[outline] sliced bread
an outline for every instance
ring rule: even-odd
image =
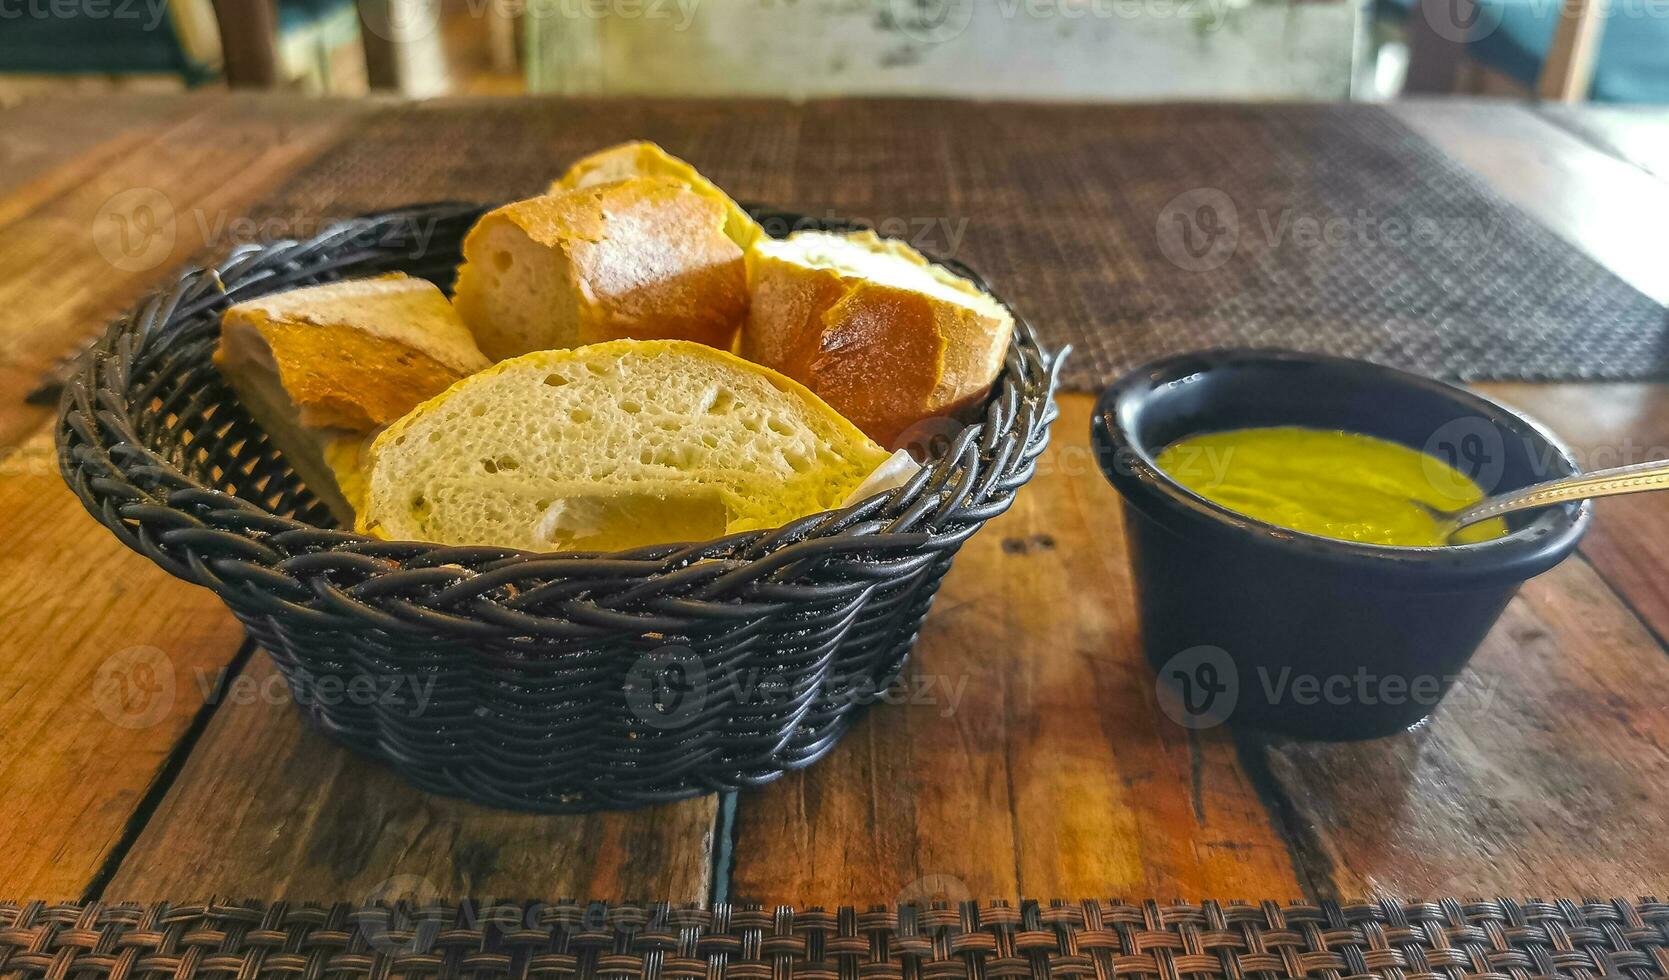
[[[722,204],[726,212],[725,234],[745,251],[764,233],[755,220],[722,190],[702,175],[690,163],[666,153],[659,145],[645,141],[633,141],[596,151],[574,163],[550,188],[550,193],[560,193],[637,176],[659,177],[681,183],[701,195]]]
[[[929,261],[907,244],[865,232],[842,234],[805,230],[782,240],[762,239],[750,251],[750,309],[739,347],[742,355],[799,380],[881,444],[896,447],[910,442],[913,428],[928,420],[952,417],[984,398],[1001,368],[1013,331],[1013,318],[1006,308],[972,283]]]
[[[612,551],[649,544],[710,538],[731,532],[770,527],[843,504],[850,493],[887,460],[889,454],[802,386],[768,369],[692,341],[625,341],[523,355],[466,379],[384,431],[370,447],[368,499],[359,530],[388,538],[552,551]]]
[[[486,214],[466,236],[456,293],[457,308],[485,353],[497,360],[539,350],[570,348],[619,338],[691,340],[730,350],[747,306],[744,252],[724,234],[726,215],[722,205],[675,181],[638,177],[513,203]]]
[[[259,297],[233,306],[223,314],[221,338],[213,359],[239,398],[314,493],[326,502],[340,523],[352,524],[355,508],[339,486],[338,472],[352,474],[352,462],[368,433],[406,414],[411,408],[489,363],[442,292],[433,283],[396,274],[372,279],[338,282]]]

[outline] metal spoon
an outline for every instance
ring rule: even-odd
[[[1657,460],[1597,471],[1533,485],[1504,495],[1488,498],[1474,505],[1455,511],[1443,511],[1421,502],[1414,501],[1437,520],[1445,541],[1461,528],[1487,519],[1522,510],[1596,497],[1669,489],[1669,460]]]

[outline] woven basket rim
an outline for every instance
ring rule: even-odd
[[[1028,322],[968,267],[952,259],[927,256],[980,284],[1015,317],[1014,335],[992,393],[943,455],[927,462],[907,485],[772,529],[742,532],[706,541],[662,544],[618,552],[533,552],[507,548],[378,539],[276,513],[259,503],[200,481],[133,433],[129,368],[137,358],[166,348],[172,329],[191,318],[212,315],[234,302],[307,283],[360,277],[374,272],[331,273],[348,260],[329,257],[395,223],[419,216],[470,223],[493,205],[441,201],[378,212],[338,222],[308,241],[284,240],[240,247],[217,265],[191,267],[115,322],[86,354],[62,392],[56,433],[61,473],[96,518],[172,573],[204,585],[218,581],[201,559],[170,560],[159,544],[134,530],[141,518],[158,519],[158,506],[178,516],[181,527],[241,533],[249,542],[238,559],[300,577],[331,566],[330,555],[350,561],[388,563],[391,570],[454,570],[470,580],[462,599],[511,580],[520,586],[572,577],[645,580],[685,575],[709,592],[736,576],[756,578],[797,559],[796,549],[838,547],[847,538],[865,549],[897,553],[903,560],[949,532],[958,543],[996,513],[980,513],[963,527],[946,528],[932,519],[943,497],[966,501],[971,488],[1015,487],[1029,479],[1056,413],[1053,396],[1066,350],[1049,352]],[[755,206],[749,209],[766,221],[773,219],[856,228],[862,225]]]

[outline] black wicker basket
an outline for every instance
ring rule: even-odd
[[[340,530],[239,404],[211,363],[222,310],[232,302],[291,287],[400,269],[450,288],[463,235],[484,208],[440,203],[343,222],[313,240],[244,247],[216,268],[192,270],[110,329],[65,388],[57,434],[61,473],[91,513],[127,544],[178,577],[213,589],[275,660],[305,713],[337,740],[389,763],[420,787],[497,806],[555,812],[630,807],[762,783],[817,760],[901,669],[942,577],[960,545],[988,520],[1006,510],[1046,443],[1059,362],[1020,320],[1003,372],[978,422],[940,427],[937,457],[905,487],[777,529],[609,555],[537,555],[503,549],[375,540]],[[768,231],[840,225],[757,208]]]

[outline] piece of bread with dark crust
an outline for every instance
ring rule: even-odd
[[[927,420],[953,417],[984,398],[1002,366],[1013,331],[1013,318],[1004,306],[969,282],[930,262],[907,244],[865,232],[842,234],[809,231],[781,240],[761,239],[750,252],[750,309],[739,352],[803,383],[881,444],[895,449],[909,440],[912,428]]]
[[[306,483],[328,505],[339,522],[350,527],[354,519],[359,447],[368,436],[468,375],[490,366],[443,293],[429,281],[394,274],[372,279],[337,282],[258,297],[232,306],[222,316],[222,333],[213,360],[243,404]]]
[[[454,302],[484,352],[496,361],[538,350],[571,348],[616,339],[682,339],[730,350],[748,304],[743,251],[723,233],[727,216],[723,205],[676,181],[638,177],[513,203],[486,214],[467,235]]]

